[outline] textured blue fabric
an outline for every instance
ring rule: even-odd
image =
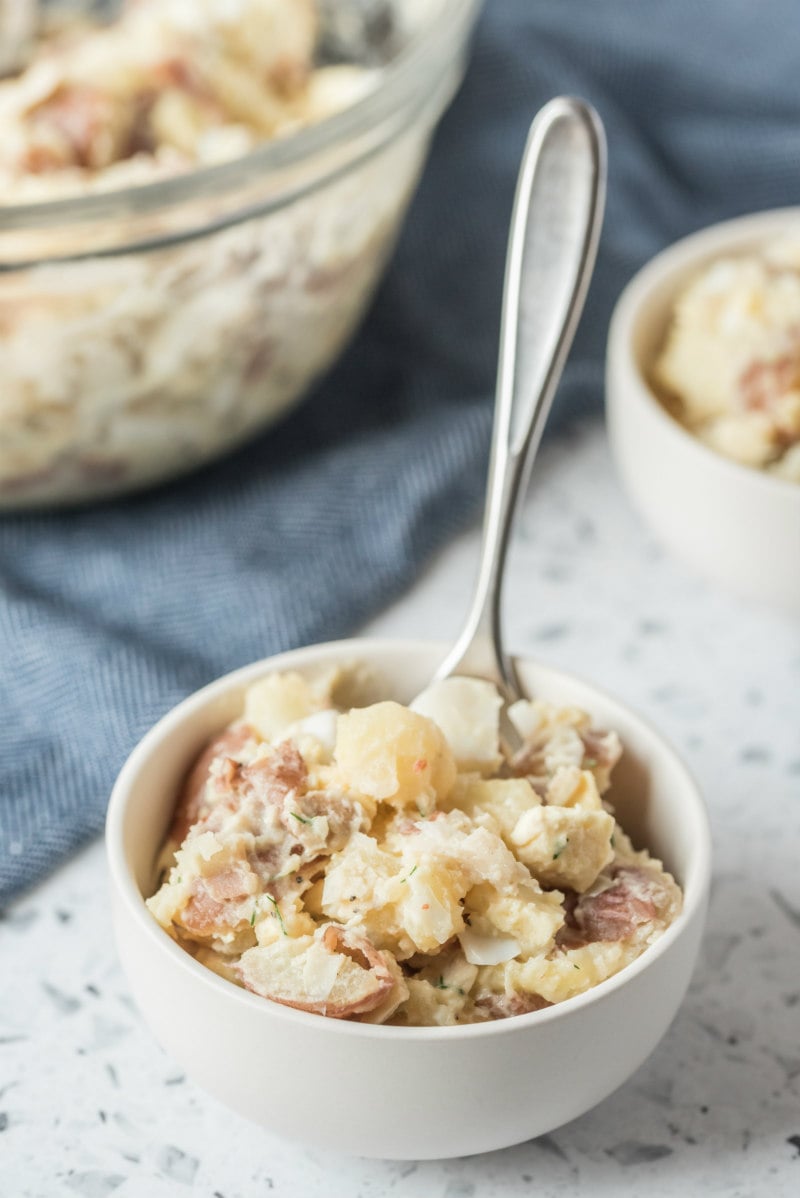
[[[663,244],[708,222],[747,210],[800,202],[800,123],[795,0],[636,0],[488,0],[467,82],[443,125],[393,266],[356,344],[308,402],[278,429],[240,454],[175,485],[130,500],[59,515],[22,516],[0,519],[0,900],[35,880],[100,827],[114,775],[138,737],[171,705],[212,677],[260,656],[301,643],[347,634],[411,582],[425,558],[475,512],[483,488],[506,232],[516,170],[530,118],[543,101],[560,91],[585,95],[597,105],[607,125],[610,148],[610,201],[596,280],[556,408],[556,421],[600,402],[605,331],[614,299],[632,271]]]

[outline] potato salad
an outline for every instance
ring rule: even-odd
[[[163,929],[202,964],[262,998],[321,1016],[411,1026],[468,1024],[533,1012],[581,994],[632,962],[665,931],[682,907],[681,889],[648,850],[636,851],[604,797],[622,748],[617,733],[593,727],[588,713],[538,700],[516,702],[507,710],[523,744],[511,755],[500,736],[501,697],[490,683],[466,677],[435,682],[408,706],[388,700],[350,708],[347,671],[311,680],[297,673],[273,673],[247,689],[242,716],[207,746],[184,781],[160,864],[159,886],[146,905]]]
[[[370,57],[359,36],[355,0],[321,4],[314,0],[125,0],[114,22],[98,25],[74,17],[36,42],[24,70],[0,82],[0,207],[14,205],[22,225],[0,219],[0,508],[92,500],[131,490],[180,474],[240,444],[288,411],[337,357],[356,326],[383,271],[427,151],[429,127],[421,122],[367,155],[349,135],[330,131],[285,165],[257,161],[259,151],[282,146],[381,88],[382,56]],[[405,45],[417,27],[398,18],[385,48]],[[343,34],[335,43],[329,26],[336,15]],[[76,213],[71,204],[100,206],[97,212]]]
[[[374,73],[352,64],[319,65],[315,61],[319,19],[315,0],[126,0],[119,19],[105,27],[74,23],[37,43],[31,62],[21,74],[0,83],[0,176],[4,203],[46,199],[88,191],[113,189],[236,158],[263,143],[324,119],[362,97],[374,82]]]
[[[666,341],[654,369],[654,379],[670,409],[686,427],[711,448],[744,465],[760,468],[789,481],[800,482],[800,239],[786,238],[765,245],[761,251],[713,261],[678,297]]]

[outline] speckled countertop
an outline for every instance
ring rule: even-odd
[[[350,1161],[297,1149],[253,1128],[198,1090],[158,1048],[133,1008],[112,947],[102,846],[96,844],[9,910],[0,923],[0,1196],[8,1198],[198,1195],[213,1198],[271,1195],[295,1198],[571,1198],[578,1195],[712,1196],[790,1198],[800,1190],[800,627],[713,590],[661,551],[637,520],[618,489],[601,429],[587,425],[546,447],[511,568],[508,620],[510,645],[591,678],[648,714],[679,747],[703,785],[711,809],[715,843],[715,881],[704,951],[688,998],[662,1045],[632,1079],[600,1107],[551,1135],[496,1154],[445,1162],[393,1163]],[[403,600],[371,625],[370,632],[449,636],[466,602],[476,560],[477,532],[452,545]]]

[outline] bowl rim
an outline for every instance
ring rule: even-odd
[[[694,266],[698,269],[718,256],[743,252],[749,243],[788,228],[800,229],[800,205],[751,213],[706,226],[670,244],[649,259],[630,280],[621,293],[614,308],[609,327],[606,372],[606,405],[638,402],[650,413],[666,436],[695,456],[697,463],[707,469],[716,469],[735,485],[761,488],[774,497],[781,494],[791,502],[800,503],[800,484],[740,463],[711,448],[686,428],[666,410],[633,352],[632,341],[641,316],[642,307],[652,292],[671,277]],[[623,370],[624,396],[613,381],[616,370]]]
[[[397,122],[404,129],[403,114],[436,100],[442,88],[442,59],[449,65],[457,63],[482,8],[483,0],[440,0],[435,13],[421,22],[395,56],[380,68],[380,84],[341,111],[286,136],[264,141],[248,152],[229,160],[106,191],[68,195],[49,200],[0,204],[0,227],[1,231],[55,228],[127,212],[137,216],[188,201],[227,194],[271,173],[314,160],[331,148],[364,136],[388,121],[393,129],[383,140],[391,140]],[[288,202],[296,198],[296,188],[290,188]],[[321,173],[323,182],[331,172],[326,166]]]
[[[141,766],[176,727],[228,691],[247,684],[271,670],[357,656],[366,661],[386,653],[427,653],[434,661],[444,656],[448,645],[414,638],[349,638],[312,645],[271,656],[228,673],[188,696],[163,716],[144,736],[126,760],[112,791],[106,822],[105,845],[111,884],[130,915],[155,948],[218,996],[219,1001],[243,1004],[255,1014],[294,1023],[299,1030],[327,1027],[332,1034],[359,1038],[446,1041],[507,1034],[566,1018],[589,1006],[606,1002],[620,989],[667,952],[705,910],[711,875],[711,837],[708,813],[697,783],[669,741],[647,720],[611,694],[573,674],[520,655],[519,659],[542,673],[588,689],[606,698],[656,742],[665,759],[680,776],[687,810],[693,822],[692,850],[682,884],[684,899],[682,910],[667,930],[634,961],[609,978],[581,994],[539,1011],[484,1023],[437,1027],[409,1027],[378,1025],[325,1018],[266,1000],[229,982],[193,958],[164,932],[151,916],[126,861],[123,830],[129,797]]]

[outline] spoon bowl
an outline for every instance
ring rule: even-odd
[[[624,1082],[654,1049],[675,1015],[690,980],[702,932],[710,875],[710,837],[704,806],[696,786],[670,746],[640,717],[600,690],[565,673],[520,658],[513,662],[523,688],[555,702],[583,706],[599,724],[618,730],[625,749],[610,796],[633,839],[660,856],[684,890],[684,908],[666,932],[632,964],[595,988],[546,1010],[487,1023],[450,1027],[391,1027],[327,1019],[264,1000],[215,975],[166,936],[145,907],[144,898],[154,890],[156,863],[182,777],[208,739],[240,714],[245,688],[268,672],[293,669],[311,675],[339,664],[361,663],[376,680],[368,699],[391,696],[405,703],[423,688],[445,656],[446,646],[424,642],[363,639],[309,647],[268,659],[227,675],[179,704],[146,735],[122,770],[111,797],[106,834],[114,926],[119,955],[140,1011],[161,1044],[191,1077],[221,1101],[268,1130],[313,1147],[369,1157],[419,1159],[467,1155],[501,1148],[545,1133],[585,1112]]]

